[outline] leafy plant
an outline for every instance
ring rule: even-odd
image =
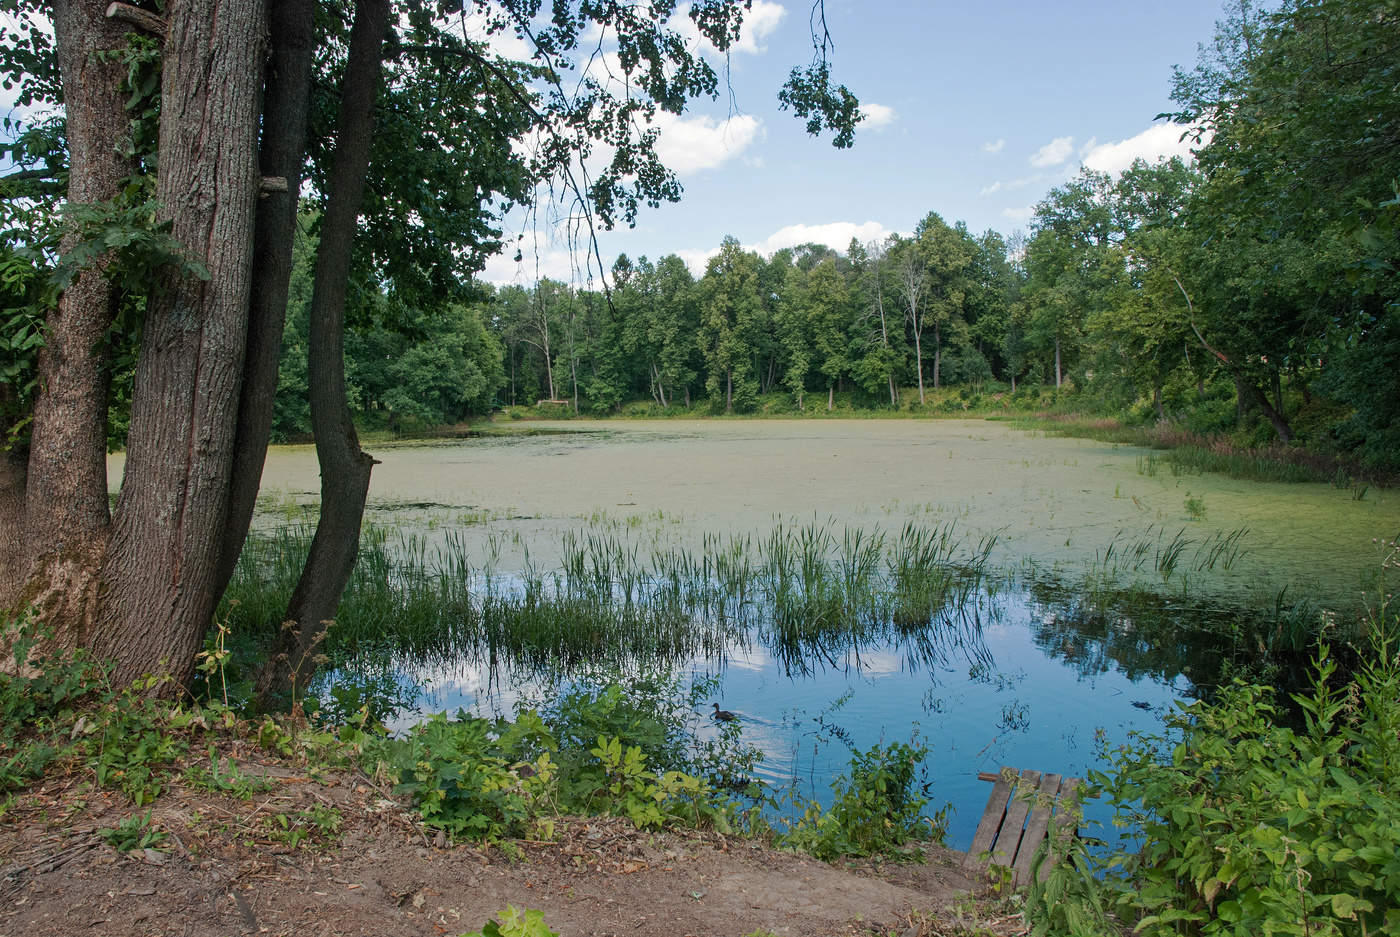
[[[116,827],[99,830],[98,835],[106,843],[121,852],[129,852],[134,850],[157,849],[167,840],[168,834],[150,827],[152,814],[148,811],[144,814],[134,814],[119,823]]]
[[[309,808],[288,814],[276,813],[266,818],[265,823],[273,840],[284,843],[294,849],[306,841],[317,841],[324,845],[338,841],[343,818],[337,808],[316,804]]]
[[[896,742],[887,746],[877,745],[864,752],[856,752],[851,759],[849,775],[833,782],[834,803],[828,812],[814,801],[808,803],[802,815],[783,838],[783,843],[829,861],[842,856],[899,855],[900,847],[918,840],[941,840],[946,825],[943,811],[930,820],[922,812],[928,801],[918,789],[918,768],[928,755],[927,747]]]
[[[558,933],[550,929],[544,922],[544,913],[538,910],[528,909],[522,912],[509,905],[499,915],[499,920],[490,921],[479,931],[462,934],[461,937],[559,937]]]

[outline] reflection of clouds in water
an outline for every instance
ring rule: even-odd
[[[726,667],[756,672],[761,672],[774,666],[773,656],[765,649],[755,644],[730,643],[724,650],[724,662]],[[696,658],[692,663],[692,668],[697,670],[707,667],[710,662],[705,658]]]
[[[905,658],[893,652],[884,650],[867,650],[862,652],[848,651],[846,655],[846,665],[850,673],[869,678],[876,678],[901,673],[905,668]]]
[[[388,726],[392,731],[401,732],[435,712],[455,713],[459,709],[482,718],[513,717],[518,704],[525,699],[537,698],[556,685],[554,681],[518,674],[505,664],[498,664],[494,669],[488,664],[464,661],[450,665],[412,665],[402,668],[409,677],[428,688],[424,698],[413,711],[401,713]]]

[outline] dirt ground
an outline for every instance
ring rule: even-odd
[[[563,935],[635,935],[645,937],[773,935],[930,935],[1019,933],[1019,915],[998,916],[995,903],[969,899],[974,883],[960,869],[962,854],[928,846],[925,862],[869,863],[840,868],[750,841],[695,831],[647,833],[617,819],[562,819],[553,840],[484,848],[454,845],[418,825],[408,810],[361,774],[307,774],[247,750],[233,749],[221,763],[260,781],[250,800],[175,783],[144,809],[119,792],[97,790],[83,777],[53,778],[17,798],[0,820],[0,937],[95,934],[117,937],[257,935],[454,935],[475,931],[508,905],[544,910],[546,924]],[[158,849],[118,851],[98,833],[150,810],[150,827],[166,834]],[[311,809],[339,811],[339,834],[312,832],[296,843],[287,834]]]

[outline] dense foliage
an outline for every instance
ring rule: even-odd
[[[1072,862],[1060,866],[1032,891],[1030,913],[1039,934],[1117,934],[1122,924],[1148,935],[1302,934],[1331,935],[1400,934],[1400,709],[1400,658],[1393,638],[1396,621],[1382,615],[1373,627],[1374,646],[1352,678],[1342,681],[1325,645],[1317,653],[1312,691],[1296,695],[1302,725],[1290,726],[1279,709],[1273,688],[1237,682],[1208,702],[1197,702],[1169,717],[1164,735],[1146,735],[1108,755],[1109,766],[1089,779],[1113,807],[1124,838],[1111,852],[1091,852],[1078,843],[1071,846]]]

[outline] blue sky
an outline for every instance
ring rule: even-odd
[[[1035,203],[1084,164],[1109,171],[1125,167],[1135,155],[1152,158],[1182,150],[1178,128],[1153,118],[1168,108],[1172,65],[1193,65],[1199,44],[1211,40],[1222,0],[1060,0],[1006,0],[913,2],[825,0],[836,78],[854,90],[870,113],[850,150],[835,150],[827,140],[808,137],[800,121],[779,110],[776,94],[791,67],[811,61],[808,0],[754,0],[743,38],[728,60],[734,100],[702,101],[681,118],[665,118],[660,145],[663,158],[677,170],[686,191],[681,202],[643,211],[635,228],[602,233],[599,246],[607,268],[621,251],[634,257],[679,253],[698,274],[726,234],[763,253],[812,240],[844,250],[853,235],[865,241],[911,230],[931,210],[980,232],[991,227],[1005,234],[1024,227]],[[587,284],[590,266],[543,209],[534,225],[517,216],[508,220],[508,235],[525,234],[523,264],[513,262],[513,248],[491,261],[483,277],[494,282],[531,282],[540,274]],[[511,57],[526,57],[526,48],[512,37],[497,37],[492,43]]]
[[[1222,12],[1219,0],[1175,0],[1171,3],[1107,0],[894,3],[826,0],[837,77],[854,91],[875,118],[861,125],[854,148],[840,151],[806,134],[800,122],[777,108],[776,93],[791,66],[809,61],[808,0],[757,0],[742,49],[729,57],[737,112],[726,101],[701,103],[681,121],[663,127],[663,153],[676,163],[685,192],[682,202],[644,211],[636,227],[599,236],[605,264],[621,252],[653,258],[678,252],[698,271],[726,234],[761,252],[816,239],[844,249],[853,233],[863,240],[909,230],[931,210],[980,232],[991,227],[1006,234],[1025,226],[1032,205],[1085,164],[1112,171],[1140,156],[1151,158],[1178,151],[1179,129],[1153,118],[1168,108],[1172,65],[1192,66],[1200,43],[1209,42]],[[533,280],[536,270],[563,279],[586,276],[559,237],[546,226],[527,238],[523,266],[502,257],[490,265],[485,277],[498,282]]]

